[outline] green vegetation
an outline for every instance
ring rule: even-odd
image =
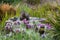
[[[54,31],[52,30],[51,31],[50,34],[46,38],[40,38],[40,36],[39,37],[37,33],[33,32],[33,34],[31,33],[29,36],[28,34],[23,34],[23,33],[20,33],[15,35],[13,34],[13,36],[12,37],[7,37],[6,39],[5,37],[2,37],[2,35],[0,31],[0,40],[22,40],[23,39],[23,40],[53,40],[54,37],[54,40],[59,40],[60,39],[60,6],[57,6],[58,9],[57,10],[58,10],[58,14],[57,11],[54,11],[54,10],[50,10],[50,6],[48,5],[39,6],[36,8],[35,9],[31,9],[30,7],[28,7],[28,5],[24,3],[21,2],[21,3],[19,3],[20,4],[16,10],[18,11],[16,12],[16,16],[19,17],[21,11],[24,10],[31,15],[30,16],[32,16],[32,17],[46,18],[47,19],[46,22],[49,22],[53,27],[54,28]],[[0,30],[2,30],[4,27],[5,24],[4,23],[5,23],[5,21],[8,19],[8,17],[5,17],[5,18],[4,17],[2,22],[0,26]],[[3,33],[4,34],[4,32]],[[24,39],[23,38],[24,37]],[[32,1],[32,0],[31,0]],[[30,31],[29,31],[30,32]],[[33,34],[34,34],[34,35]]]
[[[39,4],[40,2],[40,0],[27,0],[27,3],[29,4],[36,5],[34,4]]]

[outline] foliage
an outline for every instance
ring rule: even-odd
[[[29,4],[36,5],[34,4],[39,4],[40,2],[40,0],[27,0],[27,3]]]
[[[20,2],[22,0],[0,0],[0,3],[9,3],[10,4]]]
[[[52,36],[54,40],[59,40],[60,38],[60,24],[59,26],[60,22],[60,11],[59,13],[60,9],[60,6],[57,6],[58,10],[58,14],[56,11],[52,10],[50,10],[50,6],[49,5],[37,6],[39,7],[33,10],[25,4],[21,3],[21,4],[17,9],[16,17],[17,15],[19,17],[21,11],[24,10],[28,13],[30,14],[30,16],[42,18],[46,18],[48,20],[45,22],[48,22],[52,25],[53,29],[47,38],[41,38],[41,40],[44,40],[42,39],[47,40],[52,40],[52,38],[49,38]],[[7,40],[11,39],[11,40],[17,39],[18,40],[22,39],[22,37],[23,35],[26,40],[30,38],[32,38],[29,40],[33,39],[31,40],[35,40],[36,38],[36,40],[40,38],[38,35],[37,34],[37,33],[34,35],[36,35],[38,36],[35,36],[33,37],[34,34],[30,34],[32,35],[30,36],[27,35],[29,34],[20,34],[22,33],[14,35],[12,38],[11,37],[7,38]],[[8,17],[4,17],[6,18],[3,18],[3,20],[1,24],[1,28],[2,26],[1,30],[4,26],[5,21],[9,18]],[[1,38],[3,37],[0,37],[1,40],[3,40]],[[30,0],[31,1],[33,0]],[[36,2],[35,1],[35,3],[36,3]],[[53,30],[54,30],[54,31],[53,32]],[[29,32],[30,32],[30,31],[29,30]],[[4,38],[4,40],[5,40],[5,39]],[[28,0],[28,1],[29,1],[29,0]]]

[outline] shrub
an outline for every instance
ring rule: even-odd
[[[17,14],[16,13],[16,11],[11,5],[7,4],[3,4],[1,5],[0,6],[0,15],[1,19],[6,16],[9,16]]]

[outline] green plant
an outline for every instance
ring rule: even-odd
[[[27,0],[27,3],[29,4],[36,5],[34,4],[39,4],[40,2],[40,0]]]

